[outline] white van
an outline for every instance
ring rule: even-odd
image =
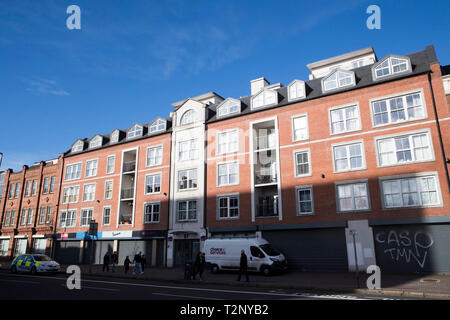
[[[205,240],[204,249],[206,263],[211,267],[213,274],[220,270],[238,270],[240,266],[240,262],[241,250],[244,249],[248,262],[248,271],[262,272],[264,275],[268,275],[272,272],[286,270],[287,261],[284,255],[271,246],[269,242],[261,238],[240,238],[216,239],[214,238]]]

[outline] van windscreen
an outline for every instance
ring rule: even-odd
[[[271,244],[263,244],[265,245],[261,245],[260,247],[267,255],[272,256],[276,256],[280,255],[280,252],[271,246]]]

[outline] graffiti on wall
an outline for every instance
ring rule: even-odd
[[[429,233],[422,231],[410,232],[406,230],[398,232],[395,230],[391,230],[388,232],[382,231],[377,233],[375,237],[376,242],[383,245],[385,248],[384,253],[389,255],[394,262],[417,263],[420,268],[424,268],[426,262],[429,249],[433,246],[434,241],[432,237]]]

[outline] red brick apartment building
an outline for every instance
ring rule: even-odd
[[[171,136],[170,131],[171,120],[157,118],[153,123],[142,125],[136,124],[125,130],[115,130],[105,135],[96,134],[92,139],[78,139],[64,155],[64,163],[56,238],[56,258],[63,263],[89,263],[93,257],[93,262],[101,264],[106,251],[118,251],[119,261],[121,265],[128,255],[132,261],[135,254],[140,251],[145,255],[148,265],[165,265],[165,252],[167,234]],[[93,252],[88,232],[91,218],[98,223],[98,237],[95,237]]]
[[[25,252],[42,253],[50,255],[53,244],[55,227],[54,223],[57,213],[62,163],[62,156],[61,158],[36,163],[29,167],[24,165],[22,171],[14,172],[10,169],[0,175],[3,184],[0,188],[1,227],[0,232],[0,256],[8,259]]]
[[[209,118],[207,122],[207,201],[206,222],[209,237],[262,236],[287,255],[289,266],[305,270],[352,270],[355,266],[355,249],[360,270],[372,264],[380,265],[381,270],[421,272],[437,271],[450,272],[450,209],[448,159],[445,155],[450,151],[449,126],[449,109],[444,92],[441,71],[434,49],[431,45],[422,51],[402,56],[388,55],[379,61],[371,47],[310,64],[311,75],[308,81],[294,80],[287,87],[280,84],[271,85],[263,78],[251,81],[251,96],[235,99],[230,98],[209,107]]]
[[[213,92],[176,102],[169,118],[159,118],[148,124],[136,124],[125,130],[114,129],[111,133],[78,140],[57,160],[39,163],[16,173],[9,170],[0,175],[1,216],[0,255],[8,257],[26,251],[50,252],[61,263],[75,264],[101,261],[106,251],[118,251],[119,264],[139,251],[146,255],[148,265],[169,267],[183,264],[194,257],[209,237],[264,237],[287,256],[289,267],[304,270],[355,270],[356,262],[361,270],[372,264],[379,265],[384,272],[450,272],[450,212],[449,181],[450,69],[439,65],[434,48],[430,46],[424,50],[404,55],[391,55],[378,59],[371,47],[308,64],[311,73],[307,81],[295,79],[285,87],[280,83],[270,84],[264,77],[251,81],[251,96],[225,99]],[[98,236],[92,241],[88,234],[90,219],[98,221]]]

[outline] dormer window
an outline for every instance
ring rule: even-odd
[[[71,151],[73,152],[77,152],[82,151],[84,146],[84,142],[80,140],[78,140],[72,147]]]
[[[306,94],[305,93],[305,84],[303,81],[299,80],[295,80],[290,84],[288,86],[288,99],[289,101],[305,98]]]
[[[324,92],[341,88],[355,85],[355,77],[353,72],[352,71],[348,71],[340,70],[338,69],[328,76],[322,79],[322,89]]]
[[[239,100],[232,99],[228,99],[218,106],[217,111],[217,116],[220,117],[227,116],[233,114],[239,113],[241,110],[241,101]]]
[[[166,128],[166,121],[162,119],[157,119],[159,120],[154,121],[149,128],[149,132],[151,133],[155,132],[164,131]]]
[[[89,148],[91,149],[92,148],[96,148],[101,146],[102,144],[103,138],[100,136],[98,135],[96,136],[92,139],[91,140],[89,144]]]
[[[138,125],[134,125],[128,132],[127,134],[127,138],[135,138],[133,137],[141,136],[143,134],[143,130],[142,126]]]
[[[110,140],[111,143],[117,143],[119,139],[119,130],[115,129],[117,130],[115,130],[111,133]]]
[[[195,120],[196,114],[194,110],[190,109],[183,114],[181,118],[180,125],[183,125],[193,123]]]
[[[252,97],[251,101],[251,105],[252,109],[270,105],[273,105],[278,103],[278,94],[276,91],[268,90],[267,89],[262,91],[253,97]]]
[[[382,78],[390,75],[394,75],[400,73],[411,71],[411,64],[409,58],[407,57],[389,56],[377,64],[372,68],[373,72],[374,80]]]

